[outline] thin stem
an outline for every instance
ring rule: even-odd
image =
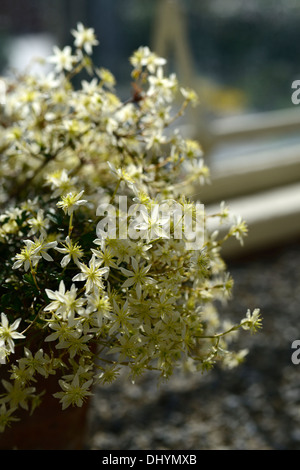
[[[73,228],[73,211],[70,215],[69,226],[68,234],[70,238]]]
[[[228,330],[224,332],[215,335],[207,336],[197,336],[197,338],[202,339],[219,339],[224,336],[230,333],[230,332],[238,330],[238,329],[240,325],[236,326],[234,326]]]
[[[42,311],[44,307],[43,305],[39,310],[34,319],[21,333],[21,334],[25,334],[34,324],[38,318],[40,314],[41,310]]]
[[[35,277],[35,272],[32,265],[31,260],[29,260],[30,262],[30,268],[31,272],[35,285],[39,292],[41,292],[41,290],[37,282],[36,275]]]
[[[180,117],[184,114],[185,110],[188,105],[188,100],[185,100],[182,105],[178,112],[165,124],[165,127],[167,127],[169,126]]]
[[[118,183],[117,184],[113,194],[110,200],[110,204],[112,204],[112,202],[113,202],[117,192],[119,188],[120,184],[122,180],[123,179],[119,179]]]

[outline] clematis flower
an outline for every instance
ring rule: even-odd
[[[23,334],[16,331],[18,328],[20,324],[21,320],[21,318],[20,318],[16,320],[10,325],[7,317],[5,313],[1,313],[0,336],[0,343],[6,347],[10,352],[14,353],[14,340],[17,339],[24,339],[25,337]]]
[[[92,46],[96,46],[100,43],[99,42],[96,38],[94,29],[92,28],[85,28],[83,24],[80,21],[77,25],[77,30],[71,30],[72,34],[75,38],[74,45],[79,48],[83,48],[87,54],[91,55],[92,53]]]

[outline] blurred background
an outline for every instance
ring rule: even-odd
[[[96,64],[110,69],[117,79],[117,91],[125,100],[130,93],[130,66],[127,58],[140,46],[146,45],[168,59],[168,71],[177,73],[182,85],[193,87],[200,97],[200,106],[186,117],[182,127],[189,137],[200,140],[211,172],[211,185],[195,188],[195,193],[210,211],[224,199],[233,212],[245,218],[249,226],[249,234],[243,248],[237,243],[229,243],[224,249],[224,257],[235,282],[233,297],[220,311],[234,320],[243,317],[247,309],[261,308],[264,321],[264,330],[253,338],[242,336],[237,347],[249,347],[249,354],[244,364],[237,370],[225,372],[217,368],[207,376],[184,378],[177,376],[158,390],[150,373],[140,384],[130,385],[125,381],[97,391],[90,418],[90,432],[86,447],[97,449],[300,449],[300,367],[291,363],[291,343],[300,337],[299,314],[300,302],[300,108],[292,103],[292,83],[300,78],[300,0],[97,0],[0,0],[0,74],[7,75],[12,68],[24,69],[33,58],[50,55],[54,44],[61,47],[72,42],[70,31],[79,21],[95,29],[100,44],[95,50],[94,59]]]
[[[189,112],[182,124],[185,133],[201,141],[211,172],[212,186],[196,188],[194,192],[205,204],[218,204],[220,200],[227,200],[233,211],[246,217],[252,228],[244,251],[279,243],[300,233],[300,189],[299,185],[300,167],[300,106],[292,104],[293,82],[300,78],[299,48],[300,40],[300,0],[254,0],[250,2],[236,0],[96,0],[1,0],[0,13],[0,73],[7,74],[12,68],[23,69],[35,58],[51,55],[53,45],[63,46],[72,43],[71,29],[80,21],[95,29],[100,45],[95,49],[94,58],[97,65],[110,69],[117,79],[117,93],[126,100],[131,92],[129,56],[141,45],[147,45],[168,60],[168,71],[177,73],[182,85],[194,88],[198,93],[201,105],[193,112]],[[226,252],[241,254],[240,248],[229,243]]]
[[[298,52],[300,6],[298,0],[254,0],[247,2],[240,0],[181,0],[176,1],[154,0],[55,0],[1,0],[0,19],[1,49],[1,70],[8,66],[24,66],[29,58],[39,53],[48,54],[54,43],[62,46],[71,41],[70,29],[75,27],[78,20],[95,29],[101,44],[95,52],[95,60],[115,73],[121,86],[126,83],[129,69],[127,57],[138,47],[143,44],[163,49],[167,45],[169,59],[175,58],[184,52],[186,57],[180,57],[190,69],[178,71],[189,81],[197,79],[207,85],[211,106],[240,109],[245,107],[257,111],[274,110],[290,106],[290,84],[299,74]],[[174,22],[170,21],[170,10],[173,17],[176,4],[180,15]],[[186,73],[191,71],[196,77]]]

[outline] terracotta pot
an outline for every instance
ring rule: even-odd
[[[17,416],[21,418],[19,422],[13,422],[11,426],[4,433],[0,433],[0,450],[10,450],[14,449],[19,450],[79,450],[83,448],[86,435],[87,416],[89,407],[88,400],[82,408],[70,407],[63,411],[58,399],[54,398],[52,394],[58,391],[59,387],[56,376],[43,380],[44,383],[34,384],[38,390],[44,388],[48,391],[43,397],[42,403],[34,412],[31,416],[28,411],[23,411]]]

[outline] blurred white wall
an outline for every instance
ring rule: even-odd
[[[45,72],[47,65],[42,66],[37,59],[43,59],[52,54],[53,45],[55,44],[55,38],[48,34],[27,34],[16,37],[10,39],[7,45],[7,52],[8,62],[4,75],[8,74],[11,69],[22,71],[26,69],[30,64],[30,69],[32,73],[38,73],[41,69]]]

